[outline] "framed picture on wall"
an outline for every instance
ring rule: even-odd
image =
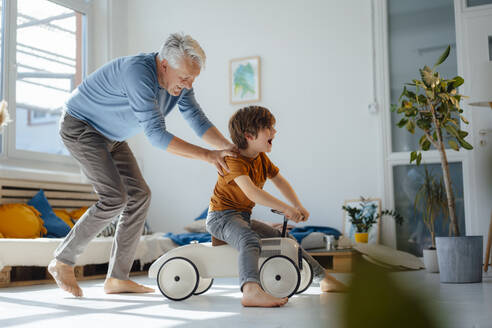
[[[379,215],[380,217],[381,209],[381,199],[377,198],[363,198],[365,199],[345,200],[344,202],[344,206],[362,209],[361,215],[369,215],[375,217]],[[347,212],[343,210],[343,234],[348,238],[355,244],[355,239],[356,227],[351,223],[350,218]],[[368,243],[378,244],[380,239],[380,218],[369,230],[368,233]]]
[[[248,57],[233,59],[230,60],[229,65],[229,98],[231,104],[240,104],[256,102],[260,101],[261,97],[260,90],[260,57],[256,56]]]

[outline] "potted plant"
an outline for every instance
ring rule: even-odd
[[[368,243],[368,233],[371,227],[381,218],[387,215],[394,217],[396,222],[400,225],[403,221],[403,217],[396,211],[388,210],[384,210],[377,214],[376,213],[377,208],[375,204],[369,202],[363,197],[361,197],[360,207],[342,206],[342,209],[346,211],[349,215],[351,224],[356,228],[356,232],[354,236],[356,242],[361,243]]]
[[[422,159],[422,151],[428,151],[432,145],[439,151],[446,194],[450,225],[450,237],[438,237],[436,241],[441,282],[481,282],[482,277],[481,273],[483,236],[460,236],[458,222],[456,218],[454,196],[452,188],[446,151],[444,136],[447,136],[447,143],[453,150],[458,151],[462,148],[470,150],[474,148],[464,139],[469,133],[460,129],[460,118],[463,123],[468,124],[467,120],[462,116],[463,111],[460,107],[460,102],[463,96],[457,93],[457,88],[464,83],[463,77],[457,76],[449,80],[442,77],[434,70],[449,57],[450,47],[449,45],[432,69],[427,66],[419,70],[421,80],[416,79],[407,84],[413,90],[408,90],[405,85],[399,100],[399,105],[391,108],[404,116],[397,124],[400,128],[405,127],[412,135],[417,127],[425,133],[419,140],[419,150],[410,152],[410,163],[415,161],[418,166]]]
[[[431,236],[431,247],[423,249],[424,264],[427,271],[432,273],[439,272],[439,269],[437,256],[435,234],[436,236],[435,221],[440,212],[443,214],[443,220],[447,220],[449,215],[445,188],[444,187],[443,179],[441,177],[438,182],[436,178],[430,173],[425,165],[425,173],[424,182],[417,192],[414,202],[415,214],[419,209],[422,213],[422,219]]]

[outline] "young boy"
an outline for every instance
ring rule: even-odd
[[[250,106],[238,110],[231,118],[229,122],[229,129],[232,141],[238,147],[239,153],[237,157],[227,157],[226,161],[230,171],[219,177],[214,190],[206,223],[208,231],[215,237],[228,243],[239,251],[239,268],[240,284],[243,295],[241,302],[243,306],[252,306],[269,307],[282,306],[287,302],[287,298],[276,298],[264,292],[260,286],[258,264],[261,242],[261,238],[280,237],[280,231],[258,221],[250,222],[251,211],[256,203],[275,209],[283,213],[287,218],[296,222],[306,221],[310,214],[302,205],[296,194],[286,179],[279,173],[279,169],[269,160],[265,153],[270,152],[272,148],[272,142],[275,136],[275,119],[268,109],[258,106]],[[321,265],[303,250],[303,255],[312,267],[315,278],[320,281],[321,291],[341,291],[346,287],[334,278],[325,273]],[[268,177],[292,206],[280,200],[262,189]]]

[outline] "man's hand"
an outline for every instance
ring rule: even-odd
[[[229,146],[225,147],[224,150],[232,151],[233,152],[237,154],[239,154],[239,150],[237,146],[235,144],[229,143]]]
[[[225,172],[229,172],[229,169],[224,159],[225,156],[236,157],[237,153],[231,150],[209,150],[208,154],[207,155],[207,161],[216,167],[217,170],[220,175],[223,176]]]

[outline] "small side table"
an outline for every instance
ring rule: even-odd
[[[347,273],[352,272],[353,266],[355,261],[361,256],[359,252],[353,249],[328,250],[325,248],[318,249],[314,249],[306,250],[309,254],[319,262],[328,272],[333,273]]]

